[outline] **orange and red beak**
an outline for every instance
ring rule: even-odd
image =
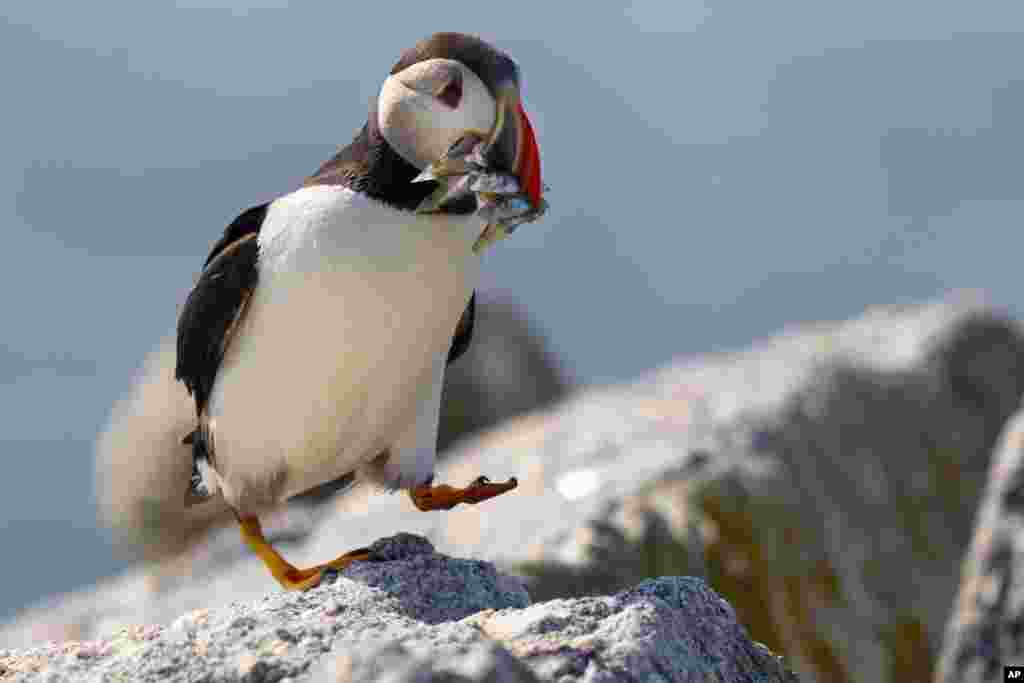
[[[521,188],[535,208],[540,206],[543,187],[541,176],[541,169],[539,149],[537,144],[532,125],[521,103],[518,103],[518,114],[520,121],[520,132],[519,157],[516,172],[520,181]]]
[[[489,160],[498,168],[514,174],[518,177],[521,189],[535,208],[541,206],[543,187],[539,151],[532,125],[521,103],[517,84],[510,82],[499,89],[497,96],[498,111],[495,125],[488,137],[489,150],[486,154]]]

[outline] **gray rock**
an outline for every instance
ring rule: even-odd
[[[928,306],[877,309],[852,322],[798,327],[742,353],[708,355],[678,363],[632,385],[589,391],[554,410],[512,422],[455,452],[439,479],[462,483],[479,475],[520,477],[519,490],[475,508],[456,509],[442,516],[411,517],[386,497],[370,497],[324,521],[326,529],[355,524],[361,532],[382,533],[396,525],[431,538],[442,551],[486,558],[527,576],[535,599],[614,592],[652,575],[702,575],[731,602],[754,638],[789,656],[797,670],[813,680],[891,682],[931,678],[991,450],[1024,389],[1024,337],[1017,325],[998,311],[962,299]],[[309,544],[321,556],[329,549],[317,534]]]
[[[516,419],[457,448],[439,471],[438,481],[463,484],[483,473],[495,479],[518,476],[519,489],[483,504],[430,515],[415,512],[407,499],[358,488],[331,502],[307,539],[280,548],[298,564],[320,561],[400,529],[425,536],[442,552],[494,561],[527,577],[535,599],[609,594],[659,575],[701,575],[731,603],[754,638],[788,657],[811,680],[889,682],[930,679],[993,445],[1024,390],[1024,337],[1016,324],[997,311],[972,301],[954,300],[928,306],[876,309],[851,322],[798,326],[743,352],[713,354],[680,361],[630,385],[589,390],[552,409]],[[0,634],[0,643],[21,644],[72,623],[82,638],[126,624],[161,622],[184,610],[255,598],[274,586],[262,567],[242,550],[235,531],[209,538],[199,549],[208,558],[191,562],[192,577],[168,581],[160,593],[140,593],[137,573],[31,614]]]
[[[277,593],[253,602],[187,613],[167,625],[123,630],[111,638],[88,642],[52,644],[23,651],[0,651],[0,669],[13,680],[150,681],[274,681],[417,682],[646,681],[796,681],[767,649],[750,641],[731,608],[699,579],[669,578],[647,581],[635,589],[609,597],[555,601],[526,607],[528,596],[521,590],[510,590],[489,564],[438,556],[425,539],[401,534],[373,545],[371,562],[356,563],[339,577],[305,593]]]
[[[975,683],[1003,681],[1003,665],[1024,664],[1024,552],[1020,540],[1024,535],[1024,446],[1024,412],[1019,412],[1007,427],[990,467],[988,481],[969,552],[963,564],[959,595],[947,627],[936,680],[941,683]]]
[[[526,666],[501,646],[492,642],[467,645],[459,655],[439,657],[433,654],[417,654],[398,641],[392,641],[380,645],[351,648],[336,657],[330,657],[311,674],[311,680],[344,683],[540,683],[540,679]]]
[[[433,547],[427,539],[409,534],[400,534],[377,541],[369,546],[371,556],[380,562],[363,562],[348,570],[345,575],[354,581],[381,589],[391,595],[406,596],[400,611],[410,618],[429,625],[466,617],[485,609],[501,609],[507,607],[522,607],[529,604],[529,596],[521,582],[510,577],[501,577],[491,564],[476,560],[455,560],[434,553]]]

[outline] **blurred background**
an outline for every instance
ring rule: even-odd
[[[515,55],[524,71],[527,105],[540,140],[551,212],[486,255],[485,289],[524,309],[565,375],[584,385],[628,379],[681,353],[742,346],[791,322],[852,316],[869,304],[920,300],[957,287],[979,288],[1020,314],[1019,261],[1023,249],[1024,6],[1014,2],[866,1],[855,3],[710,1],[566,4],[412,3],[400,9],[375,3],[290,3],[285,0],[139,3],[6,0],[0,8],[0,78],[3,84],[0,152],[0,220],[4,258],[0,274],[0,396],[4,473],[0,496],[0,548],[30,570],[0,586],[0,617],[42,595],[89,582],[124,565],[94,520],[92,442],[147,353],[173,329],[178,311],[213,240],[239,210],[289,190],[359,128],[378,86],[401,51],[437,29],[477,32]]]

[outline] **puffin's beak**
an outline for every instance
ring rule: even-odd
[[[535,208],[541,205],[542,183],[539,151],[531,123],[521,103],[518,87],[513,83],[506,83],[497,90],[497,116],[494,126],[488,135],[486,158],[499,169],[512,173],[518,177],[521,189]]]

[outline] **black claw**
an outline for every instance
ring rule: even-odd
[[[368,548],[360,548],[352,551],[347,554],[354,555],[362,555],[364,554],[368,556],[365,561],[380,561],[376,553],[372,549],[367,547]]]
[[[485,485],[490,483],[490,479],[485,476],[479,476],[473,483],[474,486],[478,486]]]
[[[509,481],[509,484],[514,487],[518,485],[518,481],[516,477],[511,477]]]

